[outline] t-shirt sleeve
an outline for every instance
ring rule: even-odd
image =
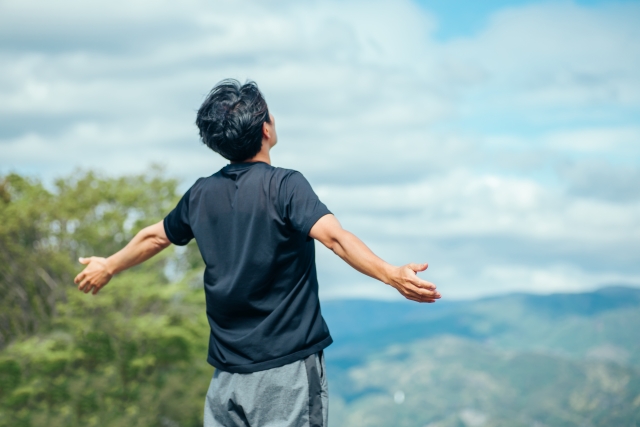
[[[191,190],[190,188],[180,200],[175,208],[164,218],[163,222],[166,235],[170,242],[179,246],[184,246],[194,237],[189,220],[189,201]]]
[[[323,216],[331,213],[325,205],[321,202],[309,183],[302,174],[298,172],[293,172],[286,179],[284,187],[283,211],[285,219],[295,230],[299,231],[306,236],[317,221]]]

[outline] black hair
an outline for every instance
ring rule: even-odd
[[[230,161],[243,161],[254,157],[262,148],[263,122],[271,123],[267,105],[255,82],[249,81],[242,85],[236,79],[225,79],[217,84],[210,92],[197,112],[196,124],[199,129],[200,136],[204,144]]]

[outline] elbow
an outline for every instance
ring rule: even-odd
[[[165,249],[171,245],[171,243],[168,239],[159,237],[156,237],[153,242],[154,245],[158,251],[158,252]]]
[[[160,236],[160,234],[154,234],[152,239],[154,244],[157,248],[159,251],[164,249],[171,245],[171,241],[168,238],[163,232]]]
[[[172,244],[165,235],[161,235],[155,231],[157,227],[153,226],[150,226],[140,231],[140,237],[150,246],[158,252],[166,248]]]
[[[344,248],[342,242],[344,240],[342,240],[340,235],[335,234],[330,236],[329,236],[327,240],[326,241],[325,246],[339,256],[344,253]]]
[[[339,244],[338,240],[332,237],[332,238],[327,239],[325,243],[324,243],[327,248],[334,252],[336,252],[336,248],[340,245]]]

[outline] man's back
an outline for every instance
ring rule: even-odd
[[[252,372],[280,366],[320,351],[331,343],[328,329],[320,313],[313,238],[308,237],[310,229],[320,217],[330,213],[324,204],[320,202],[304,177],[296,171],[273,167],[262,162],[228,164],[214,175],[200,179],[189,189],[176,207],[164,220],[166,235],[174,244],[183,245],[195,237],[206,265],[204,280],[207,303],[207,314],[211,328],[208,362],[214,366],[229,372]]]

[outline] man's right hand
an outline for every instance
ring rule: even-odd
[[[106,259],[100,257],[80,258],[81,264],[88,264],[86,268],[75,277],[74,282],[79,285],[77,289],[88,294],[91,290],[94,295],[104,286],[109,282],[113,275],[119,272],[141,263],[155,255],[167,247],[171,244],[167,236],[164,227],[162,220],[157,223],[140,230],[126,246],[115,254]]]
[[[87,267],[75,277],[74,282],[79,285],[78,290],[85,293],[92,292],[93,295],[97,294],[100,290],[103,287],[110,281],[113,276],[113,272],[110,270],[107,259],[100,257],[93,257],[82,257],[78,259],[80,263],[87,265]]]

